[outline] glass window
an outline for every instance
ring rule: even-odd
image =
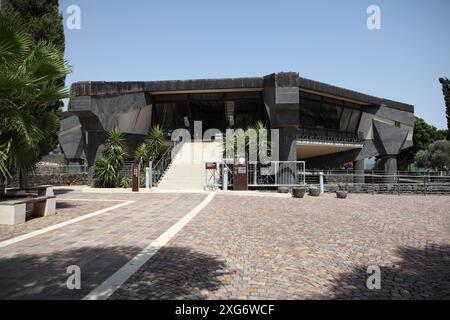
[[[340,130],[343,131],[347,131],[347,129],[350,119],[352,113],[352,109],[344,108],[344,111],[343,109],[342,114],[340,120]]]
[[[155,103],[155,114],[157,121],[157,123],[161,125],[164,130],[176,129],[180,128],[184,128],[186,123],[185,118],[187,117],[189,120],[188,107],[187,102],[181,102],[177,103]]]
[[[301,92],[300,95],[300,117],[299,121],[300,127],[321,129],[338,130],[348,132],[355,132],[359,123],[361,113],[359,105],[341,101],[336,99],[309,94]]]
[[[341,111],[341,107],[333,104],[323,103],[322,108],[320,115],[321,123],[321,127],[329,129],[339,129],[339,119]]]
[[[358,129],[357,127],[359,123],[361,112],[358,110],[353,109],[352,113],[347,130],[349,132],[354,132]]]

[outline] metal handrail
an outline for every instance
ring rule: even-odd
[[[172,162],[174,154],[173,153],[174,148],[181,142],[180,138],[179,140],[173,142],[170,146],[161,157],[159,161],[154,165],[152,167],[152,176],[153,174],[152,180],[155,185],[157,185],[160,181],[162,177],[167,170],[169,166]]]
[[[337,130],[330,129],[308,128],[297,128],[297,138],[299,139],[319,141],[345,142],[350,143],[364,143],[363,132],[349,132]]]

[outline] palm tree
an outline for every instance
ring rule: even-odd
[[[94,166],[94,178],[96,186],[102,188],[115,188],[117,177],[121,168],[124,165],[127,154],[124,134],[116,128],[107,133],[105,144],[103,151],[103,156],[95,161]]]
[[[49,106],[65,98],[69,97],[69,93],[60,80],[71,71],[61,53],[54,47],[45,43],[39,43],[34,46],[30,35],[23,31],[17,23],[17,16],[6,13],[0,9],[0,113],[2,117],[0,121],[0,169],[0,182],[13,174],[22,177],[32,172],[40,158],[40,146],[46,144],[58,127],[58,120],[55,114],[48,110]]]
[[[238,150],[238,143],[241,141],[245,141],[245,151],[247,157],[250,152],[251,137],[257,140],[256,148],[257,156],[261,158],[271,153],[271,141],[270,132],[267,128],[266,124],[261,121],[257,121],[255,124],[247,128],[247,130],[238,130],[235,134],[231,136],[225,135],[223,142],[224,156],[230,155],[235,155]],[[256,138],[251,136],[256,134]],[[231,143],[228,139],[232,139]]]
[[[143,143],[136,149],[135,156],[136,162],[141,163],[147,163],[150,161],[155,161],[160,155],[161,149],[165,141],[164,133],[162,129],[159,125],[156,125],[151,128],[149,133],[147,137]]]
[[[95,186],[101,188],[114,188],[116,183],[117,176],[117,172],[110,158],[103,157],[99,157],[95,162],[94,167],[94,174]]]
[[[124,163],[127,155],[127,148],[125,142],[125,138],[122,132],[115,128],[107,133],[107,137],[105,142],[105,146],[103,152],[104,157],[110,159],[112,165],[117,172],[120,170]]]

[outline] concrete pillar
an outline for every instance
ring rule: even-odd
[[[285,127],[283,128],[279,128],[279,153],[280,161],[297,161],[296,146],[296,141],[297,127]]]
[[[354,172],[355,174],[354,179],[354,183],[364,183],[365,181],[364,173],[365,171],[365,162],[363,158],[362,160],[354,161]]]
[[[264,77],[264,100],[270,120],[272,129],[278,129],[279,137],[279,161],[297,161],[296,150],[296,138],[299,119],[299,74],[289,72],[273,74]],[[279,166],[279,170],[277,174],[277,179],[280,184],[291,185],[296,183],[296,168],[294,163],[285,163]],[[273,144],[272,147],[278,147]]]
[[[390,177],[385,177],[385,182],[388,183],[394,183],[396,180],[394,176],[396,175],[398,171],[397,160],[397,156],[395,155],[385,155],[387,156],[383,156],[383,170],[386,172],[384,173]]]
[[[384,170],[391,174],[396,174],[398,170],[397,163],[397,156],[395,155],[387,155],[385,161],[384,166]]]

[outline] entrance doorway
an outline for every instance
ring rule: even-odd
[[[225,106],[224,102],[220,101],[191,101],[191,107],[192,117],[194,121],[201,121],[202,123],[203,134],[209,129],[217,129],[224,133],[226,124],[225,117]]]

